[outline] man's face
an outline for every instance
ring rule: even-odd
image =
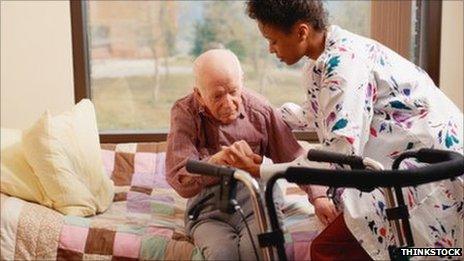
[[[264,37],[268,40],[269,44],[269,51],[272,55],[273,52],[279,60],[289,65],[295,64],[297,62],[304,56],[306,50],[306,46],[304,41],[302,41],[297,25],[290,31],[292,32],[287,33],[277,27],[269,24],[264,24],[258,21],[258,26],[260,31]]]
[[[229,124],[237,119],[242,100],[241,98],[242,82],[241,77],[234,77],[230,75],[212,76],[205,77],[202,84],[201,90],[197,89],[196,91],[199,96],[200,103],[208,109],[208,113],[223,124]]]

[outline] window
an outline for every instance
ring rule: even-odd
[[[261,37],[255,22],[246,16],[245,1],[71,1],[72,13],[76,95],[76,101],[84,97],[90,97],[96,106],[98,126],[106,141],[134,141],[162,139],[169,128],[169,114],[172,103],[191,92],[193,80],[191,64],[194,58],[207,49],[220,46],[230,49],[239,57],[245,72],[245,86],[258,92],[268,98],[273,105],[277,107],[288,101],[301,103],[304,99],[301,75],[302,62],[290,67],[283,64],[267,52],[267,41]],[[361,35],[374,38],[383,35],[378,25],[383,25],[375,14],[379,8],[377,2],[365,1],[325,1],[329,14],[329,21]],[[414,52],[411,43],[411,22],[406,25],[408,52]],[[405,11],[406,20],[411,20],[411,2],[407,0],[409,8]],[[304,138],[315,136],[307,133]],[[392,11],[390,18],[398,14]],[[151,136],[147,133],[158,133]]]

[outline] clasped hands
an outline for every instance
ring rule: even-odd
[[[241,140],[236,142],[229,146],[221,146],[221,150],[215,154],[211,156],[208,162],[211,163],[221,165],[225,165],[244,170],[251,174],[254,178],[259,178],[260,174],[259,173],[260,165],[263,159],[260,155],[254,153],[246,141]]]
[[[255,179],[260,177],[259,169],[263,159],[260,155],[254,153],[246,141],[240,140],[229,146],[221,146],[221,150],[210,158],[208,162],[211,163],[221,165],[225,165],[244,170],[251,174]],[[315,213],[321,222],[326,226],[334,220],[339,214],[334,205],[333,202],[326,197],[315,198],[313,203],[315,208]]]

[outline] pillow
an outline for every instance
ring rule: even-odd
[[[21,140],[22,130],[8,129],[2,128],[0,133],[1,141],[1,192],[16,197],[26,200],[43,204],[49,207],[51,206],[51,201],[46,198],[44,191],[37,177],[35,176],[31,167],[27,162],[21,146]]]
[[[45,196],[51,200],[53,208],[64,214],[82,216],[93,215],[106,210],[112,202],[113,194],[113,183],[105,174],[100,147],[94,107],[90,100],[84,99],[75,106],[71,111],[52,117],[48,111],[29,129],[24,131],[22,145],[27,160],[32,167],[34,172],[45,191]]]

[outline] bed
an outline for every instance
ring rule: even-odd
[[[203,260],[202,254],[185,232],[183,227],[186,199],[181,197],[166,183],[164,162],[166,143],[142,143],[102,144],[101,149],[106,173],[115,183],[115,195],[111,207],[103,213],[90,217],[66,216],[46,207],[1,193],[1,260],[21,259],[34,260],[40,259],[53,260]],[[282,195],[283,222],[285,233],[286,249],[289,260],[306,260],[310,258],[309,248],[311,241],[321,230],[321,225],[316,219],[304,193],[295,185],[280,181],[277,192]]]

